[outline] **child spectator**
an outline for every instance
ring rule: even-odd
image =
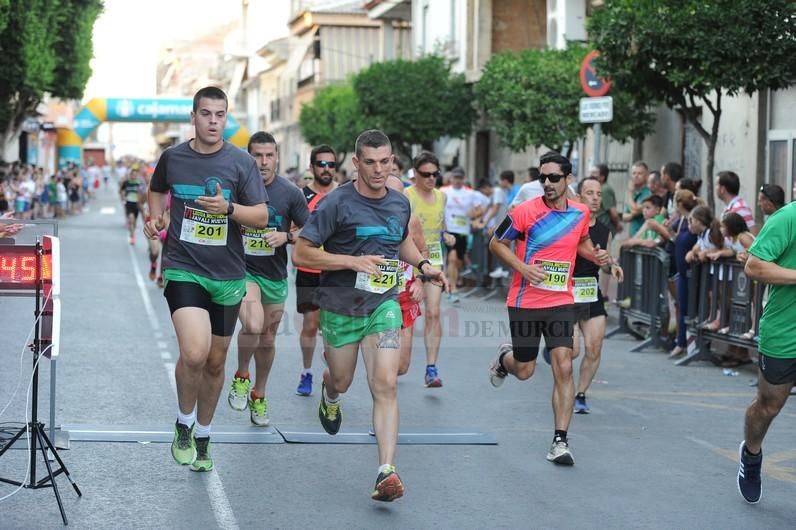
[[[664,204],[663,198],[657,195],[652,195],[643,199],[642,204],[642,213],[645,221],[634,235],[623,242],[622,247],[642,246],[650,248],[654,248],[661,240],[658,229],[662,229],[665,218],[661,210]]]

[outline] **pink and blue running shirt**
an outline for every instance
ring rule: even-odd
[[[541,264],[548,273],[547,279],[541,284],[534,286],[515,270],[507,299],[507,306],[515,308],[540,309],[573,304],[572,281],[578,246],[585,239],[589,238],[590,215],[586,206],[576,202],[568,201],[566,210],[555,210],[547,206],[542,196],[526,201],[515,208],[496,232],[496,237],[501,240],[517,241],[515,253],[522,262],[528,264]]]

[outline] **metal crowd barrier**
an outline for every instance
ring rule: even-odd
[[[744,265],[735,259],[722,259],[715,262],[700,264],[692,264],[689,280],[689,330],[695,338],[695,347],[691,348],[685,357],[677,361],[676,365],[686,365],[694,361],[711,359],[711,344],[715,342],[747,348],[756,352],[758,345],[755,339],[759,333],[759,320],[762,313],[765,285],[751,280],[744,272]],[[718,314],[719,325],[717,330],[707,329],[703,324],[713,321]]]
[[[483,230],[473,229],[472,234],[472,245],[470,250],[471,272],[462,277],[475,281],[475,286],[461,295],[462,298],[479,298],[484,301],[491,300],[505,300],[508,290],[507,285],[512,275],[507,279],[493,279],[488,276],[491,270],[490,261],[495,265],[500,262],[490,254],[488,247],[490,239]]]
[[[661,337],[662,331],[668,331],[669,314],[668,297],[668,276],[670,264],[670,255],[660,248],[631,247],[621,249],[620,262],[624,272],[624,282],[619,284],[617,298],[620,302],[619,327],[606,334],[606,338],[621,333],[629,334],[644,340],[630,351],[637,352],[650,347],[668,350],[668,342]],[[629,299],[629,304],[620,303]]]

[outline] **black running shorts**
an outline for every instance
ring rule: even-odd
[[[137,219],[139,212],[139,207],[137,202],[125,201],[125,208],[126,216],[132,215]]]
[[[605,301],[600,290],[598,288],[597,301],[588,303],[579,303],[574,305],[575,316],[576,322],[585,321],[600,316],[607,316],[607,313],[605,309]]]
[[[320,274],[306,272],[301,270],[297,270],[295,283],[296,285],[296,296],[297,312],[303,314],[309,312],[318,310],[320,308],[312,302],[315,291],[319,288],[320,282]]]
[[[779,358],[766,355],[761,352],[759,355],[759,366],[760,370],[767,382],[773,385],[796,384],[796,358]]]
[[[449,250],[454,250],[457,254],[459,260],[464,260],[466,254],[467,248],[467,244],[468,236],[466,235],[452,233],[447,232],[454,236],[455,240],[455,244],[452,246],[448,246],[446,245]]]
[[[240,307],[240,303],[229,306],[212,303],[210,293],[197,283],[171,280],[167,282],[164,294],[167,300],[171,314],[183,307],[195,307],[203,309],[209,312],[212,334],[216,336],[225,337],[232,336],[236,326]]]
[[[538,355],[541,338],[544,337],[546,346],[551,349],[563,347],[572,349],[574,344],[573,337],[575,317],[574,304],[543,309],[508,308],[510,333],[511,335],[514,359],[520,362],[527,362],[535,360]]]

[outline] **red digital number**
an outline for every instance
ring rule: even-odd
[[[34,256],[26,256],[21,259],[21,269],[22,273],[19,280],[23,282],[30,282],[36,280],[36,260]]]
[[[2,271],[2,276],[9,281],[16,281],[17,257],[12,257],[8,258],[3,256],[0,260],[0,271]]]
[[[42,280],[52,280],[52,254],[47,254],[42,257]]]

